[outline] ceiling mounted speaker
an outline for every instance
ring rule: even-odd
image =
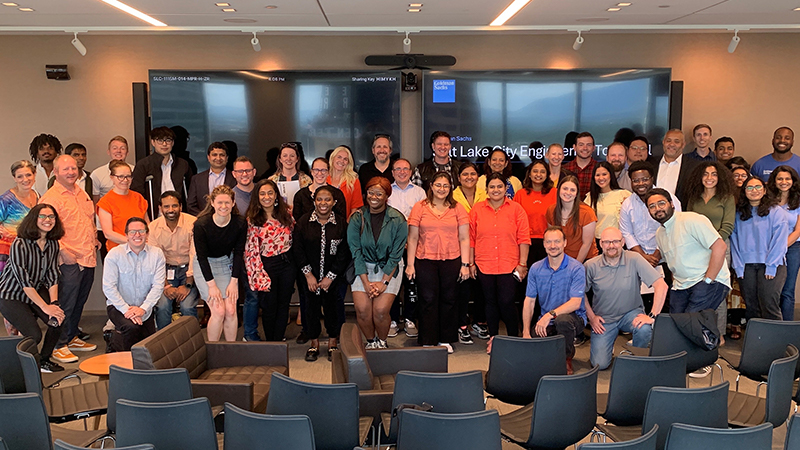
[[[47,79],[63,81],[67,81],[71,79],[71,78],[68,72],[68,65],[46,65],[46,73]]]
[[[370,55],[365,58],[365,64],[369,66],[396,66],[393,68],[397,70],[404,69],[415,69],[430,70],[429,66],[451,66],[455,65],[457,61],[455,57],[447,55],[400,54],[394,55]]]

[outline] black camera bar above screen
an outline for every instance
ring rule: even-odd
[[[238,155],[248,155],[261,173],[266,168],[265,157],[268,150],[285,142],[300,142],[308,162],[339,145],[348,145],[353,151],[356,166],[370,160],[372,139],[377,134],[387,134],[393,137],[394,149],[400,149],[400,102],[401,72],[308,72],[292,71],[268,72],[247,70],[235,71],[200,71],[150,70],[151,126],[183,127],[189,134],[188,150],[201,171],[207,168],[206,147],[213,141],[234,141],[238,148]]]
[[[651,143],[651,154],[659,157],[662,153],[660,143],[669,126],[670,69],[589,69],[585,70],[546,70],[478,72],[436,71],[425,72],[423,82],[423,128],[425,137],[438,130],[447,131],[452,137],[451,155],[459,159],[482,162],[489,154],[483,147],[504,148],[513,163],[528,165],[533,160],[543,158],[547,146],[552,143],[564,144],[566,135],[573,131],[589,131],[594,135],[596,147],[595,158],[603,161],[607,147],[621,129],[627,128],[637,135],[645,135]],[[426,144],[423,159],[430,158],[433,150]],[[567,149],[567,161],[574,158],[573,150]]]

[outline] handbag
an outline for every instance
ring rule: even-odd
[[[354,260],[352,257],[345,271],[345,280],[348,285],[352,285],[356,278]],[[364,212],[362,208],[360,216],[361,218],[361,223],[359,235],[360,237],[363,233],[364,229]]]

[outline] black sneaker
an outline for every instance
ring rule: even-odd
[[[467,327],[466,326],[458,329],[458,335],[459,341],[461,344],[470,345],[474,343]]]
[[[482,324],[473,324],[470,331],[472,335],[476,336],[481,339],[489,339],[490,337],[487,326]]]
[[[55,372],[64,371],[65,369],[60,365],[51,361],[49,360],[40,360],[40,371],[43,373],[51,373]]]
[[[590,340],[590,338],[582,331],[577,334],[576,335],[574,339],[574,347],[578,347],[584,344]]]
[[[91,337],[91,335],[87,333],[85,333],[79,326],[79,331],[77,335],[78,338],[84,341],[88,341]]]
[[[297,335],[296,342],[297,344],[301,344],[301,345],[306,343],[310,340],[309,339],[306,334],[302,331],[301,332],[298,336]]]

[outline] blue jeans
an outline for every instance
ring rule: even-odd
[[[259,300],[258,293],[250,289],[249,283],[246,278],[244,281],[244,291],[245,293],[243,307],[243,320],[244,336],[247,341],[260,341],[261,339],[258,330]]]
[[[170,324],[172,320],[173,301],[162,294],[155,307],[155,316],[156,326],[159,330]],[[197,317],[198,291],[194,286],[183,301],[179,303],[181,315],[190,316]],[[166,281],[173,287],[178,287],[186,284],[186,274],[188,270],[188,265],[180,266],[175,266],[166,264],[168,275],[171,270],[174,270],[174,275],[172,279]]]
[[[59,266],[60,274],[58,288],[58,298],[60,306],[66,315],[62,325],[62,334],[57,344],[56,349],[64,347],[74,338],[78,335],[78,327],[84,307],[90,293],[94,279],[95,267],[83,267],[77,264],[63,264]]]
[[[649,323],[637,328],[632,325],[633,320],[640,314],[644,314],[643,310],[635,309],[627,313],[616,322],[608,322],[602,323],[606,331],[602,334],[598,334],[592,331],[590,355],[590,360],[592,365],[598,365],[601,371],[605,369],[611,364],[613,353],[613,345],[620,331],[632,333],[634,347],[646,348],[650,343],[652,335],[652,327]]]
[[[796,242],[788,248],[786,255],[786,264],[787,270],[786,279],[780,295],[780,304],[783,320],[788,321],[792,321],[794,317],[795,299],[795,290],[798,273],[800,269],[800,242]]]
[[[724,301],[730,289],[723,284],[715,281],[710,284],[701,281],[687,289],[678,290],[670,289],[670,314],[681,313],[696,312],[708,309],[716,310],[720,303]]]

